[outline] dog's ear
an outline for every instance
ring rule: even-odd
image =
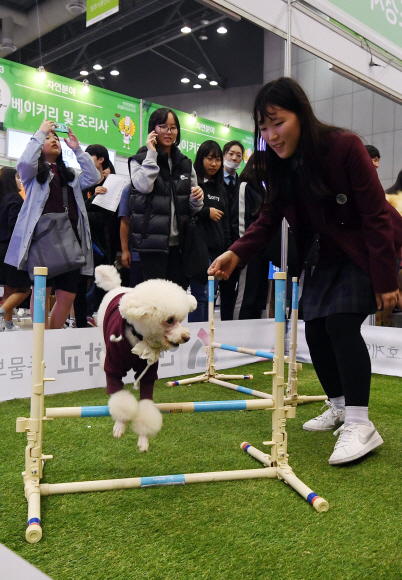
[[[189,305],[189,312],[193,312],[197,307],[197,301],[195,297],[191,295],[187,295],[187,297]]]
[[[122,298],[120,302],[119,309],[121,314],[124,319],[131,321],[138,320],[144,316],[148,316],[153,318],[158,317],[159,313],[159,309],[157,307],[144,302],[144,301],[137,297],[133,296],[131,292],[127,292]]]

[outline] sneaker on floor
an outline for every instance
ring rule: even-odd
[[[345,408],[340,409],[333,403],[329,400],[326,400],[323,409],[326,405],[328,408],[325,412],[317,417],[312,419],[303,424],[303,429],[309,431],[330,431],[337,428],[341,426],[345,419]]]
[[[87,316],[86,319],[88,325],[92,327],[97,327],[97,324],[95,320],[92,316]]]
[[[4,316],[2,315],[0,315],[0,332],[4,331]]]
[[[5,332],[20,331],[22,330],[21,327],[14,324],[9,328],[5,327],[4,330]]]
[[[334,451],[329,460],[329,465],[337,465],[353,461],[365,455],[372,450],[383,444],[383,440],[375,428],[371,421],[369,425],[363,424],[352,423],[342,426],[334,432],[334,436],[339,434],[338,440],[335,446]]]

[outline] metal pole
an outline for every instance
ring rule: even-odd
[[[284,76],[291,77],[291,35],[292,13],[292,0],[288,0],[287,5],[287,37],[285,47],[285,55],[284,72]],[[288,224],[285,218],[282,222],[281,237],[281,272],[287,272],[288,254]]]

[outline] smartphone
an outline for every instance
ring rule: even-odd
[[[68,128],[66,124],[60,123],[56,123],[54,126],[54,131],[57,133],[69,134]]]

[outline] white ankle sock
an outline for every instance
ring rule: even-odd
[[[339,396],[341,397],[331,398],[330,397],[330,401],[334,404],[335,404],[337,408],[341,409],[345,408],[345,397],[343,396]]]
[[[358,406],[346,406],[345,425],[348,424],[353,423],[370,425],[370,421],[368,417],[368,407]]]

